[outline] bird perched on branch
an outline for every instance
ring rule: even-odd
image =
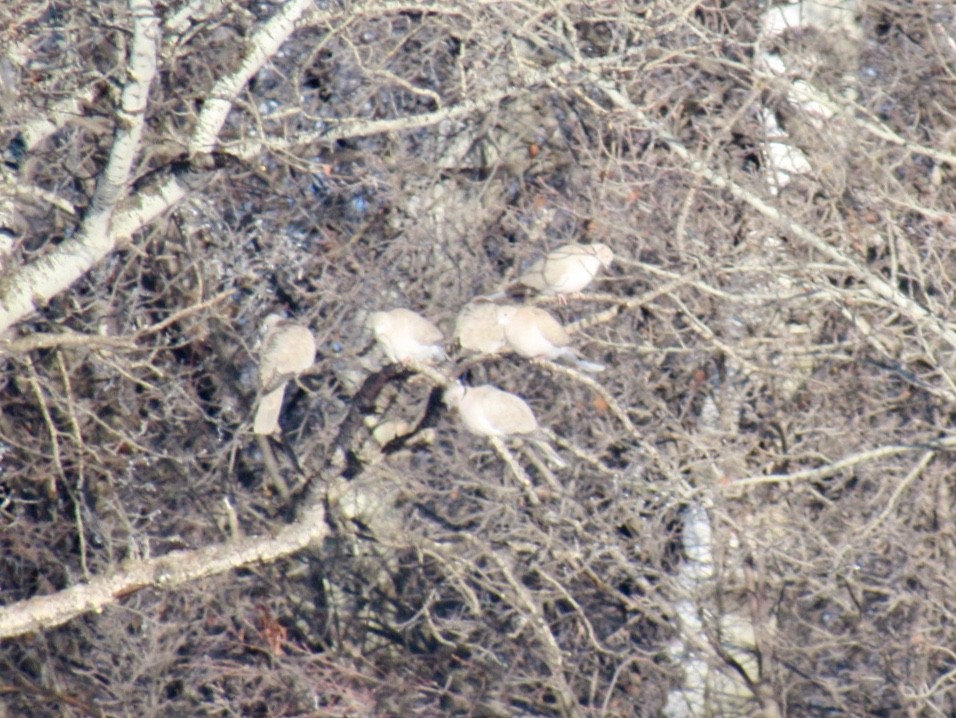
[[[507,349],[507,343],[505,339],[504,328],[499,321],[499,305],[486,302],[473,302],[465,306],[458,315],[455,328],[455,337],[463,350],[484,354],[494,354]]]
[[[466,387],[460,383],[455,383],[445,390],[443,397],[446,404],[457,409],[464,427],[470,432],[479,436],[504,438],[514,436],[523,436],[531,439],[542,451],[549,460],[559,467],[568,466],[547,440],[542,438],[538,423],[530,407],[518,396],[489,385]]]
[[[263,435],[279,433],[279,418],[287,382],[313,365],[317,345],[311,331],[305,326],[272,313],[263,322],[264,335],[260,352],[259,369],[260,388],[263,394],[260,398],[253,425],[253,433]]]
[[[534,289],[545,295],[555,295],[560,297],[579,292],[589,285],[602,268],[608,269],[614,259],[613,251],[606,245],[598,243],[588,245],[572,243],[554,249],[543,258],[534,263],[517,281],[521,285]]]
[[[377,341],[390,361],[400,363],[411,361],[428,363],[446,358],[442,344],[444,340],[442,332],[432,322],[413,311],[402,308],[372,313],[369,318],[369,324]]]
[[[569,359],[585,372],[600,372],[606,368],[602,365],[581,359],[570,346],[571,337],[561,323],[545,310],[534,306],[498,306],[497,311],[497,320],[503,331],[508,347],[524,358]]]

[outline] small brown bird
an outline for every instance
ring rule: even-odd
[[[519,397],[490,385],[470,387],[457,383],[445,389],[443,397],[446,404],[457,409],[464,426],[468,431],[479,436],[503,438],[513,436],[526,436],[539,446],[548,459],[558,466],[563,467],[567,465],[550,444],[541,437],[537,420],[528,404]]]
[[[412,361],[427,363],[446,358],[442,344],[444,340],[442,333],[432,322],[413,311],[402,308],[372,313],[369,318],[369,324],[377,341],[390,361],[401,363]]]
[[[264,393],[260,399],[253,425],[254,433],[264,435],[279,433],[279,419],[286,385],[289,380],[313,365],[316,349],[315,340],[310,330],[304,325],[285,319],[272,313],[263,322],[264,336],[260,353],[260,364],[259,368],[260,388]]]

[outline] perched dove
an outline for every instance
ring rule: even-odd
[[[402,363],[409,361],[414,361],[426,363],[446,358],[442,345],[444,339],[440,330],[431,322],[420,315],[408,309],[399,308],[384,312],[375,312],[370,315],[369,320],[372,331],[390,361]]]
[[[455,337],[464,351],[486,354],[493,354],[506,350],[507,346],[504,333],[504,328],[499,321],[499,305],[485,302],[467,304],[458,315],[455,328]]]
[[[595,244],[585,245],[573,243],[557,248],[531,266],[527,272],[518,278],[518,283],[547,295],[556,295],[561,296],[579,292],[589,285],[601,268],[608,268],[614,259],[611,249],[603,244]]]
[[[526,436],[534,441],[542,450],[550,461],[562,468],[567,465],[548,442],[539,436],[539,425],[530,407],[519,397],[490,385],[469,387],[456,383],[445,390],[443,397],[446,405],[457,408],[463,424],[468,431],[479,436],[502,438],[517,435]]]
[[[273,314],[265,319],[263,324],[264,334],[260,356],[259,376],[261,389],[264,393],[259,402],[253,425],[254,433],[263,435],[279,433],[279,419],[286,385],[289,379],[313,365],[316,349],[315,340],[310,330],[305,326]]]
[[[503,328],[504,336],[508,346],[516,353],[525,358],[543,358],[555,360],[563,358],[573,361],[582,370],[592,372],[604,371],[605,366],[582,360],[570,346],[571,337],[558,320],[545,310],[534,306],[499,306],[497,312],[499,325]]]

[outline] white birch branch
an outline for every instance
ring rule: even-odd
[[[215,148],[218,136],[236,97],[269,58],[273,56],[295,29],[298,22],[313,4],[312,0],[294,0],[285,4],[280,12],[262,26],[253,37],[250,49],[236,72],[219,80],[213,87],[204,103],[203,110],[193,134],[189,149],[191,154],[208,153]]]
[[[95,578],[89,582],[75,585],[51,595],[39,596],[0,608],[0,640],[57,626],[86,613],[97,612],[144,588],[170,588],[252,564],[276,561],[323,540],[329,532],[320,503],[296,523],[286,527],[273,538],[251,538],[190,551],[178,551],[156,558],[136,561],[115,574]]]
[[[116,135],[107,164],[100,178],[87,216],[77,236],[65,242],[56,250],[15,272],[9,277],[0,297],[0,330],[5,329],[68,287],[105,256],[115,245],[110,230],[110,221],[117,204],[125,192],[133,164],[139,150],[150,85],[157,71],[158,23],[150,0],[130,0],[130,7],[133,23],[133,36],[131,41],[127,83],[123,90],[118,118]]]
[[[20,128],[19,135],[26,150],[30,150],[65,125],[84,114],[84,106],[92,102],[96,95],[96,86],[91,83],[72,96],[53,104],[48,113],[29,122]]]
[[[184,198],[190,190],[178,177],[171,177],[149,192],[140,193],[122,210],[116,211],[116,205],[127,183],[142,131],[149,86],[155,74],[159,33],[158,23],[148,0],[131,0],[134,28],[129,67],[129,82],[123,92],[120,125],[109,162],[100,181],[88,216],[76,238],[67,241],[45,256],[11,273],[0,291],[0,333],[70,286],[118,246]],[[313,5],[309,0],[297,0],[286,5],[276,17],[264,24],[251,40],[251,49],[237,72],[219,82],[213,90],[214,96],[204,107],[197,121],[191,149],[211,149],[231,107],[231,102],[255,73],[295,30],[297,21]]]

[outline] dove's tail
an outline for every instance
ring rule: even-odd
[[[598,373],[603,371],[607,368],[604,365],[588,361],[581,358],[574,349],[564,348],[559,355],[560,358],[564,359],[573,364],[580,370],[591,373]]]
[[[577,367],[583,371],[591,373],[598,373],[605,370],[607,366],[578,358],[576,358],[575,363]]]
[[[253,433],[261,435],[275,434],[279,432],[279,418],[282,406],[285,387],[285,382],[261,397],[253,423]]]
[[[541,439],[534,439],[534,443],[540,448],[546,459],[559,468],[566,468],[568,465],[557,453],[548,441]]]

